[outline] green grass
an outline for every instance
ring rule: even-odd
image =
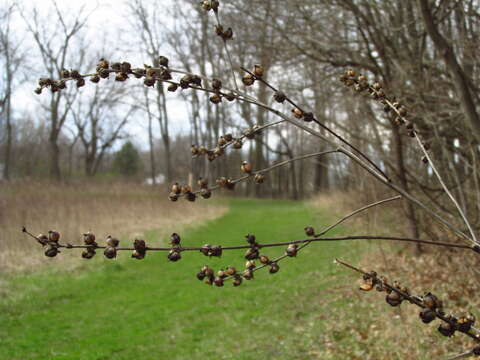
[[[331,263],[335,256],[350,254],[357,248],[346,243],[328,243],[309,247],[296,258],[280,262],[280,272],[272,276],[265,271],[256,272],[256,278],[234,289],[229,282],[222,288],[210,287],[197,280],[195,275],[199,268],[207,263],[216,269],[229,265],[244,268],[243,251],[227,252],[219,259],[209,259],[198,253],[184,253],[181,262],[168,263],[164,254],[151,253],[142,261],[133,260],[125,253],[120,254],[121,260],[109,261],[98,256],[87,265],[89,270],[78,273],[63,273],[59,270],[21,276],[11,279],[11,296],[0,300],[0,359],[269,359],[305,359],[313,342],[318,340],[324,325],[318,311],[323,298],[328,296],[327,290],[334,286],[333,278],[340,270]],[[228,213],[220,218],[181,234],[183,246],[208,243],[225,245],[243,243],[245,234],[249,232],[256,234],[258,242],[284,241],[303,238],[303,226],[312,225],[318,228],[332,220],[298,201],[230,200]],[[284,249],[276,248],[264,252],[271,257],[281,254]],[[157,235],[151,230],[146,240],[152,239]],[[348,302],[340,302],[338,306],[343,306]]]

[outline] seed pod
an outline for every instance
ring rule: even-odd
[[[372,290],[374,286],[374,282],[372,278],[368,278],[368,279],[363,280],[359,287],[360,290],[365,291],[370,291]]]
[[[110,71],[107,69],[101,69],[98,73],[98,74],[100,77],[105,79],[109,77]]]
[[[230,190],[234,190],[235,186],[236,183],[230,178],[227,178],[226,184],[225,185],[226,189]]]
[[[381,89],[381,87],[380,83],[376,82],[372,85],[373,89],[377,90],[377,91]]]
[[[201,193],[201,197],[205,199],[209,199],[211,197],[212,193],[210,189],[204,188],[203,190],[202,188],[200,195]]]
[[[183,185],[182,187],[181,185],[181,193],[186,194],[192,191],[192,190],[191,186],[187,185]]]
[[[306,122],[310,122],[314,120],[314,116],[312,112],[306,112],[305,114],[304,112],[303,120]]]
[[[215,94],[213,95],[208,99],[214,104],[218,104],[221,103],[222,99],[221,95]]]
[[[313,227],[309,226],[308,226],[304,228],[305,234],[308,236],[313,236],[315,235],[315,231]]]
[[[219,1],[217,0],[210,0],[211,9],[215,12],[217,12],[219,7]]]
[[[431,322],[436,319],[436,316],[435,312],[428,308],[424,308],[420,311],[419,316],[423,323],[427,324]]]
[[[215,32],[217,36],[223,36],[223,31],[224,33],[223,26],[219,24],[218,25],[217,23],[214,27]]]
[[[265,175],[261,174],[262,173],[258,173],[254,176],[254,180],[257,184],[261,184],[264,183],[265,179]]]
[[[226,98],[229,102],[235,101],[236,97],[234,93],[230,91],[231,92],[229,92],[223,96]]]
[[[207,11],[207,12],[211,10],[212,9],[211,5],[211,1],[209,0],[204,0],[201,4],[203,10]]]
[[[436,310],[439,306],[439,301],[437,297],[429,292],[430,293],[426,293],[422,298],[423,304],[428,308],[432,310]]]
[[[94,249],[92,248],[86,248],[82,253],[82,258],[86,259],[90,259],[94,257],[96,253]]]
[[[42,92],[42,88],[37,88],[33,91],[37,94],[40,95]]]
[[[214,278],[213,276],[211,277],[206,277],[204,281],[205,284],[209,285],[213,285]]]
[[[248,270],[253,270],[256,266],[255,261],[251,260],[248,260],[245,265],[245,268]]]
[[[37,234],[37,238],[36,236],[38,242],[44,246],[48,243],[48,238],[47,236],[43,234],[39,234],[38,236]]]
[[[127,80],[128,79],[128,75],[127,74],[123,72],[118,72],[120,73],[117,73],[115,77],[115,81],[123,82]]]
[[[269,273],[272,274],[277,273],[279,270],[279,266],[277,262],[272,262],[270,265]]]
[[[155,82],[155,79],[151,76],[146,76],[144,80],[144,85],[150,87],[154,86]]]
[[[274,93],[274,100],[277,102],[282,103],[286,100],[286,96],[283,92],[279,91],[278,91]]]
[[[192,192],[189,192],[185,194],[186,199],[191,202],[194,202],[195,201],[197,196],[196,195],[196,194]]]
[[[222,136],[220,136],[218,140],[218,146],[221,146],[222,147],[226,145],[227,143],[226,139]]]
[[[212,246],[210,250],[210,256],[219,257],[221,257],[222,253],[222,247],[218,245],[216,246]]]
[[[192,75],[188,74],[186,74],[181,78],[179,83],[181,88],[183,89],[187,89],[188,88],[190,84],[192,79]]]
[[[235,276],[234,280],[233,281],[233,286],[235,286],[236,287],[241,285],[242,283],[242,277],[240,276]]]
[[[242,81],[244,85],[249,86],[253,85],[255,81],[255,77],[251,74],[247,73],[242,77]]]
[[[207,158],[210,162],[216,159],[216,156],[214,152],[212,151],[208,151],[207,156]]]
[[[259,258],[260,262],[263,264],[269,264],[270,262],[270,258],[269,260],[268,256],[264,255],[261,255]]]
[[[233,31],[231,27],[230,27],[225,31],[223,32],[222,37],[225,40],[229,40],[233,38]]]
[[[248,243],[252,245],[255,245],[256,243],[256,239],[255,235],[251,234],[248,234],[244,237],[246,238]]]
[[[117,251],[115,247],[111,247],[109,246],[105,248],[104,252],[104,256],[109,259],[113,259],[116,258],[117,254]]]
[[[209,256],[210,254],[211,249],[211,245],[207,244],[205,244],[205,246],[204,244],[200,250],[200,252],[206,256]]]
[[[172,233],[171,238],[170,236],[170,241],[171,245],[179,245],[181,240],[180,236],[176,233]]]
[[[173,202],[175,202],[179,199],[179,195],[174,193],[170,193],[169,196],[169,200]]]
[[[220,90],[222,86],[222,82],[218,79],[214,78],[216,79],[212,79],[212,88],[215,90]]]
[[[402,303],[403,299],[401,295],[398,293],[394,291],[391,292],[391,293],[386,296],[386,302],[390,305],[394,307],[398,306]]]
[[[122,62],[121,65],[120,69],[122,73],[127,73],[131,72],[131,64],[128,62]]]
[[[203,281],[206,276],[205,272],[201,271],[199,272],[198,272],[196,276],[198,280]]]
[[[181,255],[180,251],[176,250],[177,249],[173,249],[168,253],[167,257],[169,261],[175,262],[181,259]]]
[[[250,165],[247,161],[243,161],[241,167],[241,171],[247,174],[251,174],[253,169],[251,163]]]
[[[355,75],[356,75],[354,70],[347,70],[346,73],[347,76],[350,77],[355,77]]]
[[[406,108],[402,106],[402,108],[401,106],[398,110],[400,116],[405,117],[408,113],[407,109]]]
[[[118,247],[119,243],[119,240],[109,235],[107,238],[107,242],[106,240],[108,246],[111,247]]]
[[[225,272],[228,276],[232,276],[236,274],[237,272],[236,268],[232,266],[229,266]]]
[[[100,77],[99,75],[95,75],[91,77],[90,80],[92,83],[96,83],[100,82]]]
[[[56,231],[53,230],[48,232],[48,240],[51,242],[58,243],[58,242],[60,238],[60,234]]]
[[[241,149],[243,144],[241,140],[240,139],[236,139],[233,143],[232,145],[234,149]]]
[[[50,245],[49,246],[45,251],[45,256],[50,257],[55,257],[59,252],[58,248],[56,246]]]
[[[167,87],[167,90],[170,92],[175,92],[177,90],[178,86],[177,84],[173,83],[171,84]]]
[[[64,69],[63,69],[60,74],[61,78],[64,78],[65,79],[70,77],[70,72],[68,70]]]
[[[95,234],[92,234],[90,231],[84,234],[83,235],[83,241],[85,244],[86,245],[95,245],[96,247],[97,243],[95,241]]]
[[[304,115],[303,111],[302,111],[296,107],[291,110],[291,111],[294,116],[295,117],[299,119],[301,119]]]
[[[76,82],[77,89],[78,88],[83,87],[85,85],[85,81],[84,78],[79,78]]]
[[[103,58],[101,58],[98,63],[97,66],[97,71],[101,69],[108,69],[109,67],[109,62]]]
[[[264,74],[264,68],[260,65],[256,64],[255,66],[254,64],[254,68],[253,72],[255,76],[261,78]]]
[[[233,139],[233,138],[232,134],[228,133],[229,134],[225,134],[224,137],[227,142],[231,142]]]
[[[217,157],[223,156],[224,152],[223,148],[222,148],[218,146],[214,148],[213,154]]]
[[[250,260],[254,260],[258,258],[259,257],[259,253],[258,248],[254,247],[252,247],[247,250],[245,254],[245,259]]]
[[[222,269],[218,271],[217,272],[217,277],[221,278],[223,279],[227,277],[227,276],[226,272]]]
[[[223,279],[219,277],[215,277],[214,282],[215,286],[220,287],[224,286],[224,281]]]
[[[454,335],[455,331],[455,327],[454,325],[447,322],[444,322],[439,325],[438,330],[443,336],[450,337]]]
[[[80,79],[81,77],[80,73],[76,70],[71,70],[70,75],[71,78],[76,79]]]
[[[254,278],[254,274],[252,270],[245,270],[242,275],[244,279],[249,280],[253,279]]]
[[[141,253],[145,253],[146,251],[146,244],[144,240],[140,239],[135,239],[134,242],[134,249],[139,252]]]
[[[297,254],[298,245],[296,244],[289,244],[285,252],[286,255],[290,257],[295,257]]]
[[[180,194],[182,190],[181,186],[177,182],[173,184],[171,188],[171,192],[176,194]]]
[[[163,66],[168,68],[169,64],[169,60],[168,58],[164,56],[160,56],[158,59],[158,62],[160,66]]]
[[[136,260],[140,260],[144,259],[145,255],[145,253],[142,253],[136,250],[134,250],[131,256],[133,258],[138,259]]]
[[[221,187],[226,187],[227,179],[226,177],[220,177],[220,178],[216,180],[216,184]]]
[[[197,86],[201,87],[202,83],[202,79],[197,75],[193,75],[191,79],[191,83]]]
[[[457,322],[457,330],[463,332],[468,332],[471,328],[475,321],[475,317],[472,314],[468,314],[470,315],[460,317]]]
[[[209,267],[205,265],[206,266],[202,267],[202,271],[206,274],[206,276],[210,277],[214,275],[214,270]]]
[[[195,156],[200,154],[200,150],[197,146],[192,144],[191,147],[191,152],[192,156]]]

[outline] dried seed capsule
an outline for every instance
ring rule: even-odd
[[[78,88],[83,87],[85,85],[85,81],[84,78],[79,78],[76,82],[77,89]]]
[[[221,146],[222,147],[226,145],[227,143],[226,139],[222,136],[220,136],[218,140],[218,146]]]
[[[246,238],[248,243],[252,245],[255,245],[256,243],[256,239],[255,235],[251,234],[248,234],[244,237]]]
[[[196,276],[198,280],[203,281],[206,276],[205,272],[201,271],[199,272],[198,272]]]
[[[45,256],[50,257],[55,257],[59,252],[58,248],[56,246],[50,245],[49,246],[45,251]]]
[[[304,112],[303,120],[306,122],[310,122],[314,120],[314,116],[312,112],[306,112],[305,114]]]
[[[128,62],[122,62],[121,65],[120,69],[122,73],[127,73],[131,72],[131,64]]]
[[[213,285],[214,277],[206,277],[204,281],[205,284],[209,285]]]
[[[214,149],[214,151],[213,152],[216,157],[219,157],[223,155],[224,153],[224,152],[223,148],[222,148],[218,146]]]
[[[217,156],[215,154],[213,151],[209,151],[207,154],[207,158],[210,162],[211,161],[215,160]]]
[[[171,192],[176,194],[180,194],[182,190],[181,186],[177,182],[173,184],[171,188]]]
[[[242,81],[244,85],[249,86],[253,85],[255,81],[255,77],[251,74],[247,73],[242,77]]]
[[[298,245],[296,244],[289,244],[285,252],[287,256],[291,257],[295,257],[297,254]]]
[[[217,277],[221,278],[223,279],[227,277],[227,275],[223,269],[222,269],[218,271],[217,272]]]
[[[42,92],[42,88],[37,88],[33,91],[37,94],[40,95]]]
[[[265,175],[261,174],[262,173],[258,173],[254,176],[254,180],[257,184],[261,184],[264,183],[265,179]]]
[[[309,226],[308,226],[304,228],[305,234],[308,236],[313,236],[315,235],[315,231],[313,227]]]
[[[294,116],[295,117],[299,119],[301,119],[304,115],[303,111],[301,111],[301,110],[297,108],[293,108],[291,111]]]
[[[229,134],[224,135],[225,139],[227,142],[231,142],[233,139],[233,138],[232,134],[228,133]]]
[[[160,66],[163,66],[168,68],[169,63],[169,59],[168,58],[164,56],[160,56],[158,59],[158,62]]]
[[[38,234],[36,238],[37,238],[38,242],[43,245],[46,245],[48,242],[48,238],[47,236],[43,234]]]
[[[232,276],[236,274],[237,272],[236,268],[232,266],[229,266],[225,272],[228,276]]]
[[[252,270],[245,270],[242,275],[244,279],[249,280],[253,279],[254,278],[254,274]]]
[[[223,31],[222,37],[223,39],[228,40],[232,39],[233,37],[233,30],[230,26],[224,33]]]
[[[211,197],[212,193],[210,189],[204,188],[203,190],[202,188],[200,195],[201,193],[201,197],[205,199],[209,199]]]
[[[192,190],[191,186],[187,185],[183,185],[181,188],[181,193],[186,194],[192,191]]]
[[[66,88],[66,82],[65,80],[61,80],[56,83],[57,86],[59,90],[60,89],[62,90]]]
[[[240,139],[236,139],[233,143],[232,145],[234,149],[241,149],[243,144],[241,140]]]
[[[103,58],[101,58],[98,63],[97,66],[97,71],[101,69],[108,69],[109,67],[109,62]]]
[[[255,66],[254,64],[254,68],[253,72],[255,76],[260,78],[261,77],[264,75],[264,68],[260,65],[256,64]]]
[[[241,171],[247,174],[251,174],[253,169],[251,163],[250,165],[247,161],[243,161],[241,167]]]
[[[221,187],[226,187],[227,182],[227,178],[226,177],[222,177],[216,180],[216,184]]]
[[[245,265],[245,268],[249,270],[253,270],[256,266],[255,262],[252,260],[248,260]]]
[[[381,87],[380,83],[376,82],[372,85],[373,89],[377,90],[377,91],[381,89]]]
[[[60,236],[59,232],[53,230],[48,232],[48,240],[51,242],[58,243]]]
[[[225,185],[226,189],[230,190],[234,190],[235,186],[236,183],[232,180],[233,179],[228,178]]]
[[[70,72],[68,70],[64,69],[61,72],[60,76],[65,79],[65,78],[69,78],[70,76]]]
[[[278,91],[274,93],[274,100],[277,102],[282,103],[286,100],[286,96],[283,92],[279,91]]]
[[[475,317],[474,316],[470,314],[470,315],[460,317],[457,322],[457,330],[463,332],[468,332],[471,328],[475,321]]]
[[[219,7],[219,1],[217,0],[210,0],[211,9],[215,12],[217,12]]]
[[[169,200],[173,202],[175,202],[179,199],[179,195],[175,193],[173,193],[173,192],[169,194]]]
[[[347,70],[346,73],[346,75],[349,77],[355,77],[356,73],[355,75],[355,71],[350,69],[351,70]]]
[[[212,79],[212,88],[215,90],[220,90],[222,86],[222,82],[218,79]]]
[[[167,89],[170,92],[175,92],[177,90],[178,86],[179,85],[172,83],[174,84],[170,84]]]
[[[170,241],[171,245],[179,245],[181,240],[180,236],[176,233],[172,233],[171,238],[170,236]]]
[[[214,104],[218,104],[221,103],[222,99],[222,98],[219,94],[215,94],[210,97],[210,101]]]
[[[138,259],[136,260],[140,260],[144,259],[145,255],[145,253],[140,252],[136,250],[134,250],[131,256],[133,258]]]
[[[436,310],[439,306],[439,301],[437,297],[429,292],[430,293],[426,293],[422,298],[423,304],[428,308],[432,310]]]
[[[115,247],[113,247],[109,246],[105,248],[104,252],[104,256],[109,259],[113,259],[116,258],[117,254],[117,251]]]
[[[455,326],[452,324],[445,322],[444,322],[439,325],[438,330],[443,336],[450,337],[454,335],[455,331]]]
[[[234,280],[233,281],[233,286],[235,286],[236,287],[241,285],[242,283],[242,277],[240,276],[235,276]]]
[[[259,257],[259,253],[258,248],[254,247],[253,247],[249,249],[248,249],[245,254],[245,259],[250,260],[254,260],[258,258]]]
[[[111,237],[113,236],[108,235],[107,240],[107,242],[106,240],[108,246],[113,247],[117,247],[119,244],[119,240],[115,238]]]
[[[196,195],[196,194],[192,192],[189,192],[185,194],[186,199],[191,202],[194,202],[195,201],[197,196]]]
[[[96,239],[95,235],[93,233],[89,232],[88,232],[84,234],[83,235],[83,239],[85,244],[88,245],[97,245],[95,241]]]
[[[224,281],[223,279],[219,277],[215,277],[214,282],[215,286],[220,287],[224,286]]]
[[[214,270],[207,266],[203,266],[205,267],[202,267],[202,271],[206,274],[207,277],[211,277],[214,276]]]
[[[146,76],[144,80],[144,85],[150,87],[154,86],[155,82],[155,79],[151,76]]]
[[[169,261],[175,262],[181,259],[181,253],[177,249],[173,249],[168,253],[167,257]]]
[[[107,69],[103,69],[99,71],[98,74],[100,77],[105,79],[109,77],[110,71]]]
[[[273,261],[270,265],[269,273],[272,274],[277,273],[279,271],[279,267],[278,263],[274,262]]]
[[[402,106],[402,108],[401,106],[398,110],[400,116],[405,117],[408,113],[407,109],[406,108]]]
[[[431,322],[436,319],[436,315],[434,311],[430,309],[426,308],[424,308],[420,311],[419,316],[423,323],[427,324]]]
[[[135,239],[134,242],[134,249],[139,252],[141,253],[145,253],[146,251],[146,244],[144,240],[140,239]]]
[[[127,74],[123,72],[118,72],[120,73],[117,73],[115,77],[115,81],[117,81],[122,82],[127,80],[128,79],[128,75]]]
[[[234,93],[230,91],[231,92],[229,92],[223,96],[226,98],[229,102],[235,101],[236,97]]]
[[[179,83],[181,88],[183,89],[187,89],[189,86],[192,80],[192,75],[188,74],[186,74],[181,78]]]
[[[200,252],[206,256],[210,256],[211,246],[212,245],[206,244],[205,245],[204,244],[200,250]]]
[[[191,145],[191,153],[193,156],[201,154],[200,153],[200,149],[195,145]]]
[[[403,299],[403,297],[398,293],[394,291],[391,292],[391,293],[386,296],[386,302],[390,305],[394,307],[398,306],[402,303]]]
[[[197,86],[201,87],[202,83],[202,79],[197,75],[193,75],[191,79],[191,83]]]
[[[82,252],[82,258],[86,259],[90,259],[94,257],[96,253],[94,249],[90,248],[86,249]]]
[[[80,79],[81,77],[80,73],[76,70],[71,70],[70,75],[71,78],[76,79]]]
[[[260,262],[263,264],[269,264],[270,262],[270,258],[269,260],[268,256],[264,255],[261,255],[259,258]]]
[[[222,247],[218,245],[219,246],[212,246],[210,250],[210,256],[221,257],[222,253]]]
[[[372,290],[374,286],[374,282],[372,278],[367,278],[369,279],[364,279],[360,285],[360,290],[365,291],[370,291]]]
[[[207,12],[211,10],[212,9],[211,5],[211,1],[209,0],[204,0],[201,4],[203,10],[207,11]]]

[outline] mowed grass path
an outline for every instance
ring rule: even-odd
[[[210,287],[197,280],[195,275],[202,265],[208,264],[217,270],[230,264],[242,269],[244,265],[243,251],[227,252],[219,259],[209,259],[198,253],[184,253],[182,260],[176,263],[168,262],[164,253],[149,253],[144,261],[131,260],[128,253],[120,253],[118,261],[108,261],[100,254],[86,265],[88,270],[65,274],[57,269],[53,272],[17,277],[13,286],[19,295],[0,300],[0,359],[256,359],[260,358],[291,359],[308,357],[311,338],[304,335],[301,325],[307,320],[315,323],[309,325],[309,331],[322,331],[322,320],[313,316],[327,289],[335,284],[331,276],[341,271],[331,263],[336,256],[352,255],[353,246],[346,243],[327,243],[310,246],[295,259],[288,259],[280,263],[280,271],[273,276],[266,271],[257,272],[254,279],[234,288],[229,281],[223,288]],[[301,202],[235,199],[229,201],[230,210],[222,217],[181,234],[183,245],[221,244],[226,245],[243,243],[247,232],[255,233],[259,242],[285,241],[304,238],[303,229],[307,224],[320,228],[333,219],[317,213]],[[267,249],[264,253],[272,257],[282,253],[284,248]],[[156,238],[153,230],[149,235],[150,239]]]

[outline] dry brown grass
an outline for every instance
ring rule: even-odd
[[[166,190],[133,184],[117,183],[112,184],[84,183],[67,185],[33,182],[8,184],[0,184],[0,272],[37,269],[40,265],[53,262],[66,264],[70,267],[79,264],[79,253],[65,251],[61,256],[51,259],[45,257],[39,245],[20,232],[23,225],[35,233],[44,233],[53,228],[61,232],[62,238],[72,243],[81,243],[81,233],[93,231],[101,241],[108,233],[122,238],[124,244],[136,237],[142,237],[147,230],[159,230],[158,243],[162,242],[169,233],[181,231],[186,226],[217,217],[224,213],[226,207],[220,204],[204,201],[189,203],[182,201],[171,203],[166,197]]]
[[[320,358],[379,359],[424,359],[441,358],[470,349],[474,344],[465,336],[458,334],[449,340],[438,333],[437,328],[440,323],[438,320],[428,325],[423,324],[418,317],[419,307],[405,303],[400,308],[393,308],[385,302],[385,294],[375,292],[365,293],[357,290],[356,279],[360,277],[352,273],[347,280],[341,278],[327,299],[322,297],[322,308],[326,314],[339,302],[350,298],[348,306],[341,311],[337,311],[325,321],[327,327],[320,345],[312,345],[312,354],[321,354]],[[479,317],[480,300],[475,296],[480,290],[478,279],[478,257],[473,252],[461,251],[434,247],[424,248],[425,253],[420,258],[413,255],[413,245],[395,244],[375,242],[364,242],[361,247],[364,251],[360,260],[353,263],[367,270],[374,270],[392,280],[397,280],[408,287],[414,293],[419,295],[429,291],[440,297],[444,302],[446,311],[459,315],[468,311]],[[382,208],[348,223],[348,233],[375,234],[401,234],[403,216],[400,202]],[[312,202],[322,209],[335,209],[335,213],[340,216],[369,202],[350,193],[317,198]],[[437,230],[439,239],[449,241],[449,234],[432,223],[429,231]],[[350,339],[342,342],[342,346],[336,346],[340,339]],[[452,235],[450,241],[455,241]]]

